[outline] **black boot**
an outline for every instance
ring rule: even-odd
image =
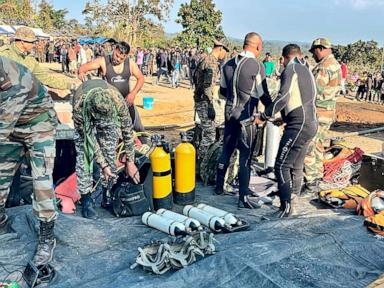
[[[81,195],[82,210],[82,214],[84,218],[93,219],[97,219],[97,213],[93,206],[93,201],[92,197],[88,194],[84,194],[86,195]]]
[[[38,246],[32,261],[36,266],[45,265],[52,261],[53,257],[53,253],[56,246],[56,239],[54,235],[54,221],[48,222],[44,222],[40,221],[40,230]]]
[[[279,210],[276,214],[276,217],[279,218],[285,218],[291,216],[292,212],[292,207],[290,202],[288,201],[281,201],[280,209]]]
[[[238,204],[238,208],[254,209],[259,208],[262,206],[255,202],[250,200],[248,196],[240,196],[239,199]]]
[[[8,217],[5,210],[5,203],[0,205],[0,233],[5,233],[5,228],[7,223]]]

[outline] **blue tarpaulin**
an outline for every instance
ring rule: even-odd
[[[94,37],[96,38],[90,37],[83,37],[79,39],[79,43],[82,45],[87,44],[103,44],[107,42],[115,42],[115,40],[111,38],[99,37]]]

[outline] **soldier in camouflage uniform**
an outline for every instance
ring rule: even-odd
[[[107,187],[109,178],[116,178],[116,148],[121,134],[124,143],[127,159],[127,173],[137,184],[140,180],[138,171],[134,163],[134,145],[132,129],[132,123],[127,104],[118,90],[113,86],[102,80],[90,80],[85,82],[77,89],[74,99],[74,111],[75,137],[74,137],[77,155],[76,162],[76,172],[77,176],[78,190],[81,195],[82,209],[82,213],[85,218],[96,219],[97,214],[93,207],[91,195],[93,183],[92,172],[92,162],[94,158],[102,171],[102,186]]]
[[[71,89],[73,84],[62,79],[58,79],[58,78],[51,75],[41,67],[39,63],[34,56],[30,54],[35,47],[38,40],[35,35],[33,31],[29,28],[25,27],[21,27],[16,30],[15,35],[15,41],[13,44],[0,47],[0,55],[7,57],[27,67],[42,84],[47,86],[51,88],[58,89],[62,90]]]
[[[55,195],[53,190],[52,175],[55,153],[55,132],[57,120],[52,101],[43,85],[32,74],[27,68],[5,57],[0,56],[0,228],[4,228],[7,218],[5,211],[5,205],[13,178],[20,164],[22,157],[28,152],[32,169],[33,187],[33,200],[32,205],[34,213],[40,221],[40,231],[38,247],[33,261],[37,266],[45,264],[52,260],[53,254],[56,242],[53,232],[54,224],[57,214],[55,207]]]
[[[211,53],[200,61],[195,72],[194,77],[195,89],[194,94],[195,106],[195,110],[200,120],[200,126],[202,130],[202,138],[198,150],[199,164],[205,156],[208,149],[215,141],[216,127],[214,120],[215,120],[216,115],[213,104],[213,98],[214,88],[216,84],[219,67],[218,62],[224,59],[229,50],[219,41],[214,41],[214,47]]]
[[[309,146],[307,155],[305,159],[305,179],[306,183],[304,187],[304,194],[312,194],[318,192],[318,183],[323,177],[324,146],[329,135],[330,126],[334,123],[336,116],[336,94],[340,91],[341,81],[341,68],[338,62],[332,53],[332,46],[329,40],[324,38],[320,38],[313,41],[310,51],[317,63],[312,72],[315,78],[317,89],[317,95],[315,103],[317,111],[318,125],[318,130],[316,135]]]

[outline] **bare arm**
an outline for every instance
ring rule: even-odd
[[[141,89],[144,84],[144,77],[142,73],[138,67],[136,63],[133,62],[135,61],[129,61],[130,65],[130,69],[132,76],[136,78],[137,81],[135,86],[126,97],[126,101],[128,102],[128,105],[132,105],[134,103],[135,97],[137,94]]]
[[[102,57],[100,57],[88,63],[84,64],[79,67],[78,76],[80,80],[84,81],[85,79],[85,74],[89,71],[96,70],[100,68],[102,69],[104,75],[105,73],[105,59]]]

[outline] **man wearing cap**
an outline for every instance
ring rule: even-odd
[[[194,92],[195,110],[200,120],[200,126],[202,130],[202,136],[200,144],[198,148],[198,154],[199,166],[208,149],[215,141],[215,137],[216,129],[214,120],[215,120],[216,115],[213,104],[214,88],[216,84],[219,67],[219,61],[224,59],[227,52],[229,52],[228,48],[224,46],[224,44],[216,40],[214,42],[214,47],[211,53],[203,58],[199,63],[196,69],[194,76],[195,91]]]
[[[303,191],[304,194],[310,194],[317,193],[318,183],[323,177],[324,146],[329,135],[328,131],[335,120],[336,104],[336,94],[340,91],[341,81],[341,67],[333,55],[331,42],[325,38],[319,38],[313,41],[310,51],[317,64],[312,71],[316,82],[317,94],[315,104],[317,110],[318,126],[318,130],[316,135],[309,146],[307,155],[305,159],[305,185]]]
[[[51,88],[58,89],[62,90],[71,89],[72,83],[66,81],[62,79],[58,79],[44,70],[34,56],[30,55],[31,51],[35,48],[35,45],[38,40],[33,30],[27,27],[21,27],[16,30],[15,35],[15,43],[13,44],[0,47],[0,55],[7,57],[25,66],[33,73],[35,77],[45,85]]]
[[[122,137],[127,157],[126,168],[127,173],[133,180],[137,184],[140,180],[138,171],[134,163],[134,146],[132,128],[132,123],[127,103],[118,89],[103,80],[88,80],[81,85],[76,91],[74,98],[75,101],[73,118],[75,126],[75,136],[74,136],[76,152],[76,170],[78,190],[81,195],[82,209],[83,217],[93,219],[98,218],[96,212],[93,208],[93,201],[90,195],[92,191],[93,184],[92,171],[92,162],[94,158],[102,170],[102,185],[106,188],[110,177],[116,178],[116,149],[120,134]]]

